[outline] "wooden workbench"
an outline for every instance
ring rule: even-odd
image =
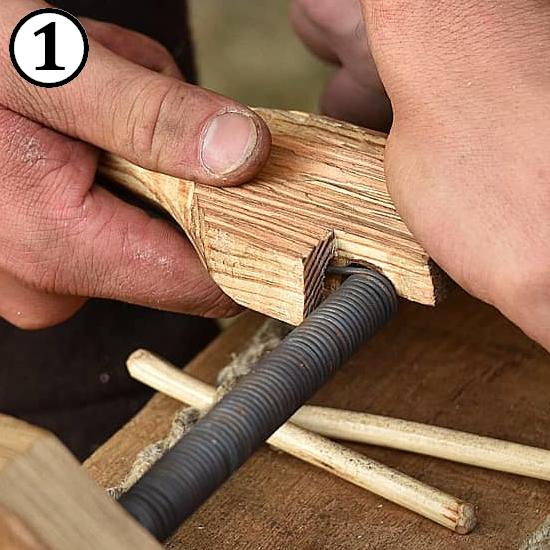
[[[495,549],[521,548],[533,533],[543,534],[545,518],[550,514],[550,483],[490,471],[397,451],[355,444],[355,449],[446,491],[478,505],[479,526],[469,535],[458,535],[329,474],[265,446],[178,530],[167,546],[174,549],[325,549],[402,549],[466,548]],[[458,291],[437,309],[403,302],[399,315],[317,394],[313,403],[399,417],[550,448],[550,356],[492,309]],[[158,394],[141,412],[86,462],[87,471],[103,486],[111,486],[122,478],[140,449],[165,435],[173,415],[182,404]],[[212,384],[219,369],[229,361],[231,354],[243,349],[263,318],[250,312],[240,319],[186,367],[189,373]],[[531,544],[529,548],[547,548]]]

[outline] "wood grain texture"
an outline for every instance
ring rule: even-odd
[[[49,550],[19,517],[7,508],[0,506],[0,548],[3,550]]]
[[[53,435],[10,417],[0,415],[0,521],[0,548],[9,548],[25,550],[117,550],[123,548],[137,548],[145,550],[157,550],[161,547],[151,536],[97,486],[81,468],[77,461]]]
[[[416,550],[450,549],[503,550],[520,548],[550,512],[550,486],[548,482],[482,469],[395,450],[350,443],[353,449],[478,505],[478,527],[467,536],[456,535],[354,486],[266,447],[256,454],[180,528],[169,543],[172,549],[206,550],[210,548],[329,549],[336,548],[390,550],[397,548]],[[550,356],[495,311],[457,291],[436,309],[403,302],[398,316],[328,382],[313,400],[314,404],[398,417],[546,448],[550,448],[550,407]],[[173,414],[181,405],[168,397],[157,395],[140,414],[89,459],[85,467],[102,486],[111,486],[122,478],[139,449],[166,434]],[[261,321],[257,314],[247,314],[186,367],[188,373],[212,384],[219,369],[230,361],[231,354],[244,348]]]
[[[325,285],[325,268],[330,264],[346,265],[352,263],[374,266],[390,278],[401,296],[425,304],[435,304],[443,294],[446,279],[411,234],[397,213],[386,188],[383,164],[385,136],[355,126],[316,115],[295,112],[258,109],[272,131],[273,145],[270,160],[257,178],[239,187],[221,188],[198,185],[191,182],[150,172],[121,159],[107,155],[103,157],[100,168],[103,174],[164,208],[186,232],[213,278],[225,292],[241,305],[293,324],[298,324],[321,299]]]

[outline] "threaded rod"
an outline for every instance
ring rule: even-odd
[[[290,333],[279,346],[265,357],[208,413],[119,500],[120,504],[159,540],[164,540],[214,492],[228,477],[314,394],[333,373],[342,364],[393,315],[397,307],[396,294],[389,280],[377,272],[366,270],[364,274],[353,274],[301,324]]]

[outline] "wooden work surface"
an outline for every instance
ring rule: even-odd
[[[355,444],[357,450],[478,506],[479,526],[469,535],[458,535],[329,474],[266,447],[255,454],[241,470],[180,528],[167,547],[177,549],[245,548],[264,549],[420,549],[448,548],[503,549],[520,548],[550,513],[550,483],[490,471],[397,451]],[[403,302],[399,315],[317,394],[313,403],[399,417],[550,448],[550,356],[493,310],[458,291],[437,309]],[[105,487],[115,484],[125,474],[139,449],[165,435],[173,414],[181,405],[171,399],[157,394],[141,413],[99,450],[85,464],[90,474]],[[188,373],[212,383],[218,370],[228,362],[231,354],[243,349],[263,318],[256,314],[246,314],[187,367]]]

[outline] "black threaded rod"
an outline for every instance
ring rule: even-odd
[[[364,274],[353,274],[299,326],[290,333],[279,346],[265,357],[206,415],[120,499],[120,504],[159,540],[164,540],[214,492],[270,435],[293,415],[351,355],[391,317],[397,308],[397,299],[392,284],[381,274],[366,270]]]

